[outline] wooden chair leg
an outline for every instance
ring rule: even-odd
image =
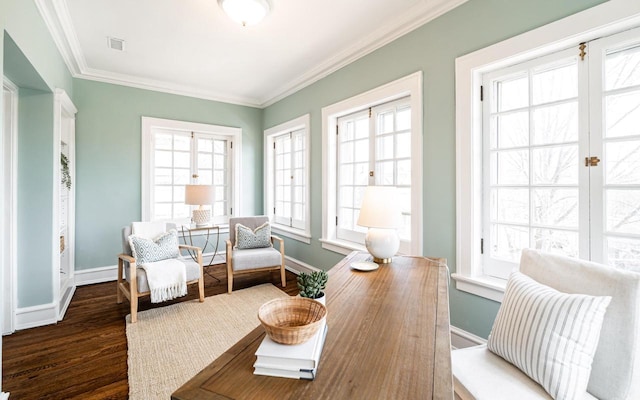
[[[283,265],[280,270],[281,274],[281,281],[283,289],[285,286],[286,288],[286,271],[284,265]]]
[[[136,293],[132,293],[131,296],[131,302],[130,300],[131,308],[131,322],[136,324],[137,320],[138,298],[138,297]]]
[[[121,304],[123,301],[123,296],[122,291],[120,286],[122,282],[123,276],[122,278],[123,272],[123,260],[119,258],[118,261],[118,267],[117,288],[116,286],[117,294],[117,304]]]
[[[198,282],[199,300],[199,302],[204,302],[205,297],[204,290],[204,278],[201,274],[201,276]]]
[[[231,248],[230,243],[227,239],[227,253],[226,260],[227,270],[228,290],[228,294],[232,293],[233,287],[233,261],[231,257]]]
[[[199,277],[198,284],[199,298],[199,302],[204,302],[205,297],[204,290],[204,274],[203,267],[202,254],[201,250],[198,250],[197,255],[197,259],[199,266]]]

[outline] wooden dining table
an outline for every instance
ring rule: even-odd
[[[351,264],[371,258],[367,252],[352,252],[330,270],[326,291],[327,321],[328,330],[316,377],[313,381],[254,375],[255,352],[265,335],[263,327],[259,326],[172,394],[172,400],[287,399],[453,399],[451,364],[448,292],[448,271],[445,258],[396,256],[391,263],[380,265],[377,269],[367,272],[353,269]]]

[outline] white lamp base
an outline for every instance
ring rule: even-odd
[[[392,257],[398,252],[400,245],[399,237],[398,237],[396,229],[373,228],[369,228],[365,240],[366,248],[373,257],[373,261],[379,264],[384,264],[392,262]]]
[[[194,223],[195,221],[196,226],[201,226],[206,225],[210,222],[211,218],[211,215],[210,210],[206,209],[201,210],[199,209],[195,209],[197,210],[193,210],[192,219]]]

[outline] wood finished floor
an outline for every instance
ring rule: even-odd
[[[23,330],[2,338],[2,391],[11,392],[10,400],[70,399],[128,399],[127,362],[127,344],[125,330],[125,317],[129,312],[129,304],[126,298],[123,304],[116,304],[116,282],[109,282],[93,285],[78,287],[63,320],[54,325]],[[226,265],[207,267],[207,271],[222,281],[220,283],[205,273],[205,292],[207,297],[226,293]],[[235,277],[234,291],[270,281],[279,287],[279,273],[264,272]],[[193,285],[189,287],[189,296],[159,305],[152,305],[147,297],[140,300],[139,311],[197,298],[197,287]],[[295,283],[295,275],[287,271],[287,286],[284,291],[291,295],[299,293]]]

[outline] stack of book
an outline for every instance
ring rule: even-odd
[[[326,320],[323,320],[322,324],[315,335],[307,341],[303,343],[295,345],[285,345],[277,343],[272,340],[266,335],[256,352],[256,361],[254,365],[254,374],[297,379],[314,380],[316,375],[321,354],[326,336],[327,329]]]

